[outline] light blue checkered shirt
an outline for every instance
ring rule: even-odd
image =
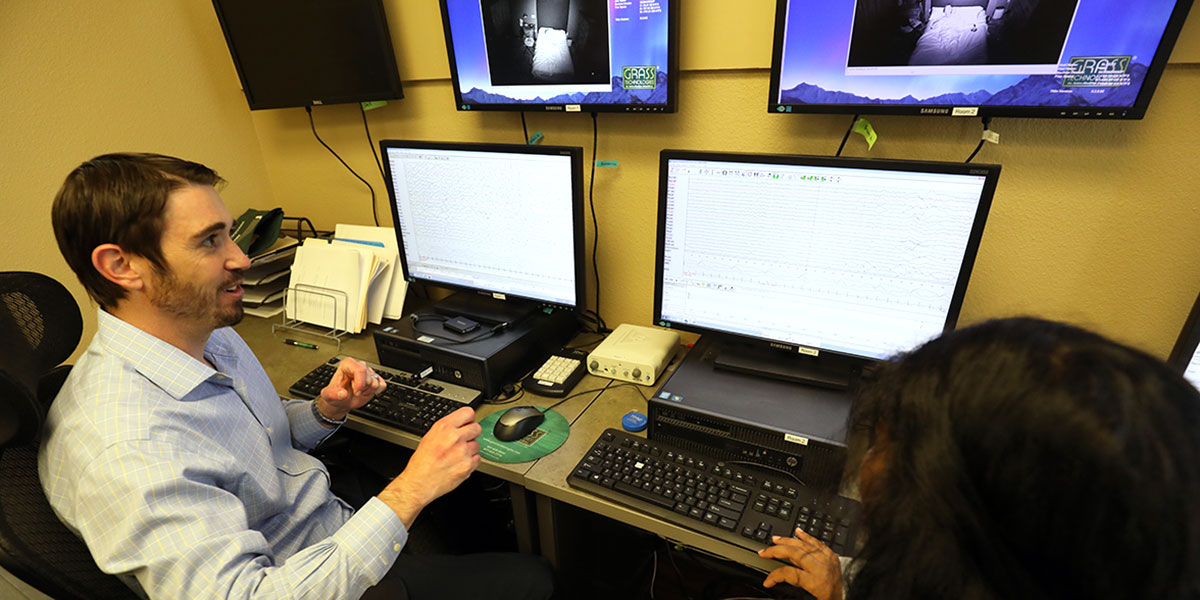
[[[391,509],[374,497],[357,513],[329,491],[329,475],[321,462],[305,453],[331,432],[316,422],[306,401],[280,401],[262,367],[241,338],[229,327],[213,332],[205,348],[205,357],[217,367],[217,372],[174,347],[101,310],[97,334],[72,371],[49,413],[38,463],[47,496],[60,518],[86,541],[99,566],[108,573],[131,574],[152,598],[357,598],[388,571],[408,537],[403,525]]]

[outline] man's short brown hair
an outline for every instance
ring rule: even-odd
[[[132,254],[145,258],[162,273],[166,270],[161,248],[166,202],[172,191],[192,185],[217,186],[225,182],[217,173],[204,165],[164,155],[145,153],[117,153],[98,156],[82,164],[68,175],[55,198],[52,209],[52,224],[60,251],[92,299],[104,308],[110,308],[125,297],[125,290],[101,275],[93,266],[91,256],[94,249],[101,244],[111,243]]]

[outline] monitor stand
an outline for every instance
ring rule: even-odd
[[[714,368],[779,380],[839,390],[847,390],[862,365],[855,365],[853,359],[826,354],[814,357],[757,346],[725,338],[721,342],[713,361]]]
[[[465,317],[484,324],[493,325],[504,323],[515,325],[539,311],[537,303],[525,299],[499,300],[489,295],[467,292],[458,292],[434,304],[433,309],[435,313],[448,317]]]

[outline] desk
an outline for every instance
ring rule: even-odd
[[[507,481],[512,496],[518,547],[522,552],[534,552],[540,546],[540,552],[553,562],[557,562],[561,545],[555,522],[556,503],[561,502],[625,523],[654,534],[761,571],[774,569],[779,563],[762,559],[754,553],[648,515],[571,488],[566,483],[567,476],[604,429],[619,426],[622,415],[634,409],[646,412],[645,398],[633,386],[622,386],[568,400],[556,408],[572,425],[570,435],[562,447],[537,461],[509,465],[483,460],[478,471]],[[236,328],[260,360],[280,395],[288,397],[287,387],[316,367],[339,353],[336,344],[318,337],[305,337],[295,332],[272,333],[271,325],[279,321],[248,316]],[[412,434],[352,415],[345,427],[411,449],[417,446],[419,438]],[[374,341],[369,332],[343,338],[340,353],[371,362],[378,362]],[[611,381],[586,374],[575,389],[584,390],[603,387]],[[320,346],[316,351],[282,343],[286,336],[313,342]],[[477,420],[512,406],[483,404],[477,412]],[[542,400],[526,395],[517,404]],[[649,396],[654,389],[642,387],[641,391]]]

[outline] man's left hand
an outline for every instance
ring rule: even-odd
[[[334,420],[343,420],[349,412],[366,404],[386,387],[386,382],[365,363],[351,358],[344,358],[339,364],[328,385],[322,389],[318,402],[318,410],[327,418]]]

